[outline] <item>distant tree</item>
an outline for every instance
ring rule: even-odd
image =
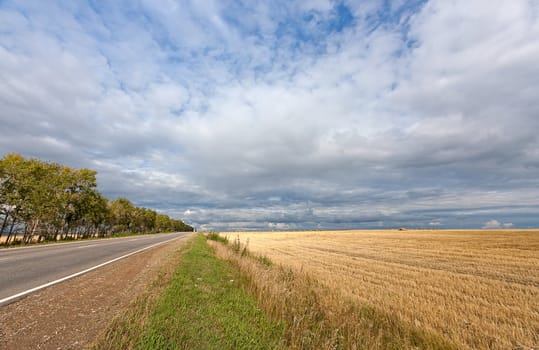
[[[81,207],[82,215],[82,222],[85,227],[85,237],[92,236],[101,236],[105,235],[106,231],[105,223],[108,216],[108,200],[97,191],[93,189],[84,193],[84,200]]]
[[[3,217],[0,233],[0,238],[9,226],[7,241],[9,239],[16,225],[16,218],[18,213],[21,209],[20,204],[22,201],[19,193],[18,184],[24,164],[24,158],[17,154],[9,154],[0,160],[0,213]]]
[[[112,225],[112,232],[130,232],[133,226],[135,213],[135,206],[126,198],[122,197],[110,202],[109,203],[109,209],[111,213]]]
[[[154,211],[149,209],[143,208],[142,209],[143,223],[142,228],[142,232],[155,232],[155,228],[156,222],[157,213]]]
[[[167,215],[161,214],[157,214],[156,219],[156,231],[159,232],[165,232],[169,231],[170,223],[170,219]]]

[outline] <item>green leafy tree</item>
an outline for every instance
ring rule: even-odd
[[[112,227],[112,232],[131,232],[134,222],[135,210],[135,206],[126,198],[119,198],[109,203],[109,209],[111,213]]]
[[[88,169],[75,169],[55,163],[47,162],[36,159],[26,159],[20,155],[11,153],[0,160],[0,238],[7,233],[6,242],[9,243],[12,238],[22,233],[22,242],[27,243],[33,241],[73,238],[83,238],[91,236],[102,236],[119,232],[139,233],[180,231],[193,230],[181,221],[142,207],[136,207],[126,198],[119,198],[110,202],[97,191],[96,171]]]

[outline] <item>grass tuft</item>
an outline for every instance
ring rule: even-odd
[[[216,232],[211,232],[206,235],[206,239],[215,241],[220,242],[226,245],[229,243],[228,236],[223,236],[225,237],[220,236],[220,234]]]
[[[259,255],[261,256],[256,256],[257,261],[262,265],[267,267],[271,267],[273,264],[272,260],[271,259],[264,255]]]

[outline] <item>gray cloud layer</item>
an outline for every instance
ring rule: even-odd
[[[343,28],[335,26],[335,3],[327,1],[291,2],[270,8],[265,2],[236,3],[227,9],[218,1],[177,2],[173,1],[112,3],[100,8],[79,4],[3,3],[0,7],[0,153],[14,152],[98,170],[101,190],[111,197],[126,195],[139,204],[162,210],[208,229],[348,228],[413,226],[428,227],[520,227],[539,226],[539,98],[539,3],[535,1],[461,1],[432,1],[412,7],[396,2],[387,9],[377,1],[346,5],[355,18]],[[297,24],[294,19],[308,14],[317,20]],[[383,13],[373,24],[373,15]]]

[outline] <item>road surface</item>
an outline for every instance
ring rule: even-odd
[[[80,241],[71,243],[62,243],[21,248],[0,249],[0,306],[9,303],[30,293],[35,289],[53,284],[95,268],[101,265],[109,263],[114,260],[157,245],[186,236],[189,233],[175,233],[132,236],[121,238],[93,240]]]

